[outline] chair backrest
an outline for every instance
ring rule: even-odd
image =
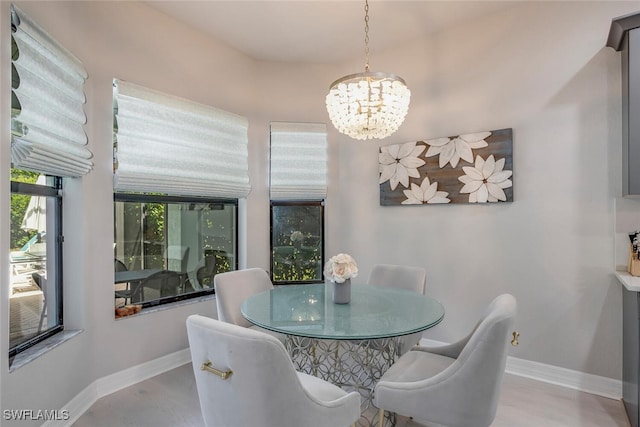
[[[163,270],[153,274],[141,281],[140,285],[144,288],[152,288],[160,291],[160,297],[175,295],[178,293],[181,285],[181,279],[179,274],[175,271]]]
[[[421,294],[425,294],[426,276],[426,270],[420,267],[397,265],[381,264],[374,266],[369,276],[368,284],[376,286],[393,287],[413,291]]]
[[[460,353],[455,363],[440,374],[447,375],[448,370],[456,371],[455,375],[459,377],[458,390],[456,394],[456,406],[461,408],[459,415],[475,420],[470,424],[479,426],[491,424],[496,414],[507,357],[510,332],[514,322],[517,309],[516,299],[511,294],[502,294],[494,299],[486,309],[484,314],[470,335],[466,344]]]
[[[190,315],[186,322],[191,355],[201,409],[206,426],[254,426],[273,427],[296,426],[326,426],[340,424],[335,408],[325,407],[307,394],[282,343],[268,334],[198,315]],[[200,367],[209,361],[214,369],[224,372],[233,372],[225,379]]]
[[[114,271],[117,272],[127,271],[128,270],[125,264],[120,260],[116,258],[114,258]]]
[[[265,270],[258,268],[249,268],[251,269],[238,270],[217,274],[214,278],[214,284],[218,317],[221,321],[247,327],[252,324],[241,315],[241,303],[248,297],[257,293],[273,289],[273,285],[268,275]]]

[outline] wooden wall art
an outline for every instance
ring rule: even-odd
[[[504,129],[379,147],[379,163],[380,205],[401,205],[459,203],[492,203],[513,201],[513,188],[512,129]]]

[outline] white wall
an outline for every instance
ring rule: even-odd
[[[5,333],[8,316],[2,317],[3,333],[0,348],[0,391],[2,409],[54,409],[62,407],[96,379],[177,351],[187,347],[185,319],[191,313],[215,316],[215,301],[191,305],[115,322],[113,308],[113,245],[112,134],[112,79],[116,77],[246,116],[251,114],[255,65],[252,60],[173,21],[141,3],[127,2],[17,2],[19,6],[82,61],[89,75],[85,88],[88,101],[85,108],[88,120],[87,131],[90,148],[94,154],[95,170],[82,179],[69,180],[65,184],[65,325],[70,328],[82,328],[84,332],[29,364],[12,372],[7,372],[8,337]],[[8,176],[9,156],[2,156],[1,176]],[[7,297],[3,291],[0,312],[6,313]],[[1,289],[8,289],[8,274],[2,274]],[[0,229],[8,229],[8,217],[3,213]],[[9,2],[2,2],[3,17],[7,17]],[[14,423],[21,426],[40,425],[23,421]],[[9,74],[2,73],[3,85]],[[8,66],[3,55],[3,68]],[[3,420],[1,425],[14,425]]]
[[[331,141],[339,146],[339,175],[333,178],[329,201],[329,253],[348,251],[358,260],[365,275],[375,263],[388,262],[426,266],[428,291],[446,306],[445,321],[424,336],[447,343],[466,334],[491,298],[506,291],[515,295],[520,304],[516,327],[521,332],[520,345],[511,351],[512,356],[616,379],[621,378],[621,289],[614,276],[614,198],[620,194],[620,54],[605,46],[611,19],[636,9],[638,4],[552,2],[538,3],[528,2],[490,18],[455,27],[382,58],[386,70],[402,75],[412,89],[412,107],[403,127],[383,144],[387,144],[513,127],[514,203],[485,206],[460,205],[380,207],[377,177],[376,144],[356,142],[337,135]]]
[[[377,166],[378,143],[353,141],[330,128],[330,186],[327,207],[327,255],[348,251],[358,260],[363,281],[375,263],[405,263],[427,267],[429,293],[442,301],[447,311],[444,322],[424,336],[448,342],[466,333],[487,303],[500,292],[513,292],[521,305],[516,327],[521,333],[520,346],[512,351],[513,356],[616,379],[621,377],[621,292],[614,278],[614,198],[620,194],[620,54],[604,47],[611,19],[634,10],[638,3],[521,2],[506,11],[371,58],[377,70],[401,74],[412,88],[412,105],[404,126],[382,144],[388,144],[507,127],[514,129],[514,203],[486,206],[380,207]],[[259,63],[175,22],[138,2],[26,2],[17,4],[82,60],[90,75],[86,86],[89,141],[97,168],[85,178],[67,182],[65,270],[66,325],[84,329],[84,333],[15,372],[7,373],[7,315],[0,322],[0,403],[3,409],[55,409],[63,406],[94,380],[187,347],[184,319],[191,313],[215,314],[212,301],[118,321],[113,320],[111,141],[111,78],[117,77],[249,117],[251,193],[247,201],[245,233],[248,241],[245,266],[268,268],[268,133],[270,120],[328,122],[323,100],[329,84],[342,75],[361,70],[362,57],[342,66]],[[9,175],[4,137],[0,175]],[[8,212],[0,212],[0,231],[9,228]],[[0,313],[8,306],[6,290],[0,296]],[[7,75],[2,73],[2,99],[6,99]],[[0,276],[0,289],[8,289],[8,274]],[[0,17],[7,18],[8,3],[2,1]],[[9,200],[6,188],[0,191],[2,206]],[[7,255],[3,244],[0,255]]]

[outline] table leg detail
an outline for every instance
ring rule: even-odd
[[[362,417],[357,425],[370,426],[377,425],[378,410],[372,405],[374,387],[379,379],[394,362],[398,343],[397,338],[387,338],[371,340],[338,340],[318,339],[287,335],[285,340],[285,344],[294,365],[298,371],[310,374],[328,381],[348,391],[358,391],[362,397],[361,408]],[[386,417],[391,417],[386,421],[395,426],[395,414],[386,413]]]

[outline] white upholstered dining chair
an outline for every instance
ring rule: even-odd
[[[251,269],[236,270],[218,274],[214,278],[214,286],[215,290],[218,319],[225,322],[245,327],[251,327],[253,324],[244,318],[241,312],[241,303],[248,297],[261,292],[273,289],[273,285],[268,275],[265,270],[257,268],[249,268]]]
[[[276,337],[281,341],[284,341],[284,335],[274,332],[265,330],[253,324],[243,317],[241,310],[241,305],[245,299],[255,294],[273,289],[273,285],[266,271],[259,268],[250,268],[248,269],[238,270],[221,273],[214,276],[214,285],[218,318],[221,321],[248,328],[259,330],[270,334]]]
[[[426,270],[420,267],[399,265],[383,264],[378,264],[373,267],[368,279],[368,284],[376,286],[391,287],[416,292],[420,294],[425,294],[426,288]],[[416,333],[400,337],[398,340],[397,354],[401,355],[408,351],[411,347],[417,345],[422,337],[422,331]]]
[[[360,416],[360,395],[356,392],[349,393],[324,380],[296,371],[282,343],[274,337],[262,332],[198,315],[191,315],[186,320],[191,355],[201,409],[206,426],[251,426],[274,427],[299,426],[312,427],[345,427],[356,422]]]
[[[490,425],[495,418],[506,361],[510,330],[514,322],[517,306],[515,298],[507,293],[494,299],[479,322],[469,335],[456,343],[439,347],[416,347],[402,356],[381,378],[374,388],[374,403],[379,409],[379,420],[383,419],[384,410],[415,418],[418,422],[429,422],[454,427],[485,427]]]

